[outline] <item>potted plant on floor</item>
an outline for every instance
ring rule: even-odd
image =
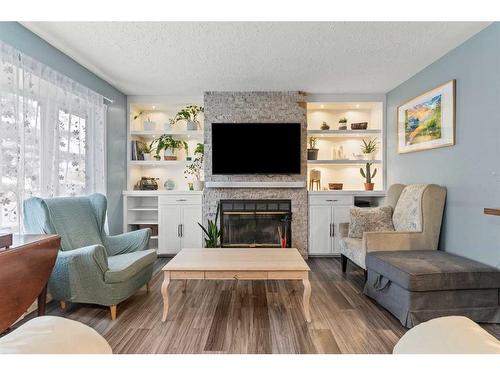
[[[204,153],[204,144],[198,143],[194,152],[194,157],[193,161],[187,168],[184,172],[185,176],[186,177],[190,176],[194,177],[194,181],[192,182],[194,191],[199,191],[203,190],[204,184],[202,180],[201,175],[203,169]]]
[[[164,150],[164,160],[177,160],[177,156],[176,154],[177,150],[184,148],[187,154],[188,148],[187,142],[180,140],[176,140],[170,135],[164,134],[150,144],[152,147],[156,143],[156,154],[155,158],[158,160],[161,159],[160,154],[161,151]]]
[[[203,107],[195,105],[189,105],[178,112],[174,118],[169,120],[171,126],[175,125],[178,121],[186,121],[186,129],[189,131],[193,131],[201,129],[198,119],[197,121],[197,116],[204,111]]]
[[[308,143],[309,143],[309,147],[307,150],[307,159],[310,160],[317,160],[318,156],[319,149],[316,148],[317,142],[317,138],[315,137],[310,137]]]
[[[198,223],[198,224],[203,231],[205,235],[205,248],[215,248],[220,247],[219,242],[220,236],[221,238],[222,233],[218,226],[218,221],[220,206],[218,203],[216,213],[215,220],[213,221],[209,219],[207,223],[206,229],[202,224]]]
[[[366,181],[364,184],[365,190],[370,191],[374,190],[374,183],[372,183],[372,179],[376,176],[377,170],[377,168],[375,168],[372,173],[371,171],[371,167],[372,163],[366,163],[366,170],[363,170],[363,168],[360,168],[360,173],[362,176]]]
[[[366,160],[373,160],[375,156],[375,153],[377,149],[377,138],[373,138],[367,142],[364,139],[362,140],[361,151],[364,155]]]

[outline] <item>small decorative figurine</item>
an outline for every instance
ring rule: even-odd
[[[323,121],[321,126],[320,129],[323,130],[329,130],[330,128],[330,126],[324,121]]]

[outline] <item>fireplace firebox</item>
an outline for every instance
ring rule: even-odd
[[[222,237],[221,242],[223,247],[281,247],[285,243],[282,239],[286,239],[286,247],[291,247],[291,222],[292,218],[291,205],[291,200],[220,200]]]

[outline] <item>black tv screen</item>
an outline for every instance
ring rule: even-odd
[[[300,123],[212,123],[212,174],[301,174],[301,128]]]

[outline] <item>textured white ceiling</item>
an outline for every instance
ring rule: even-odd
[[[488,25],[488,23],[458,22],[419,23],[415,22],[357,22],[309,23],[301,22],[244,23],[100,22],[24,22],[23,25],[126,94],[133,95],[199,95],[202,91],[299,90],[318,93],[377,93],[389,91]]]

